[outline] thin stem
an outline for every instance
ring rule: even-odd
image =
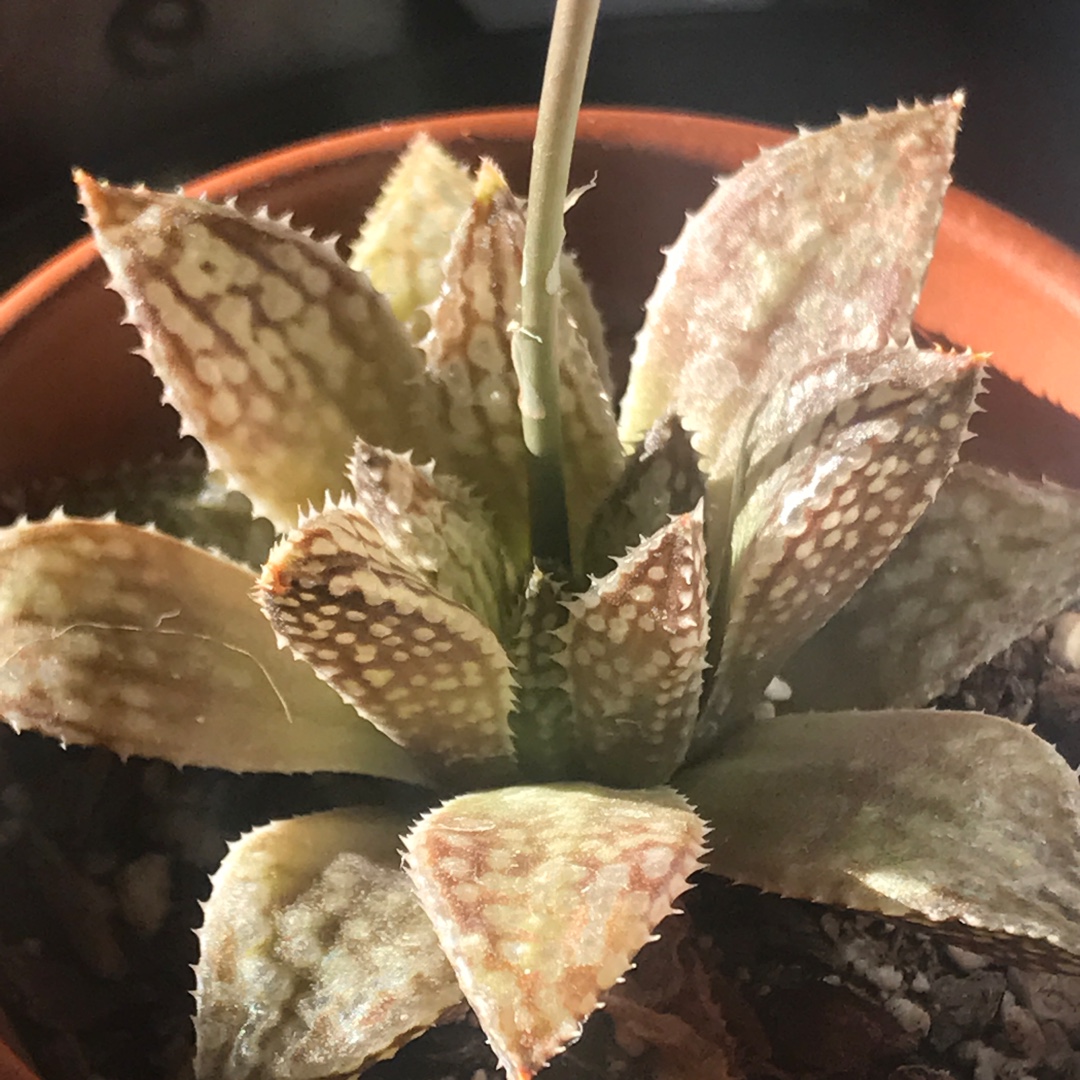
[[[558,0],[546,63],[533,152],[523,264],[521,325],[513,341],[514,364],[518,375],[524,439],[529,453],[529,494],[533,556],[540,562],[554,562],[570,569],[570,547],[563,464],[558,362],[555,350],[556,318],[561,288],[559,268],[564,236],[563,218],[570,163],[585,77],[600,0]]]

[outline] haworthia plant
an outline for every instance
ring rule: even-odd
[[[618,439],[605,376],[592,352],[600,324],[576,278],[558,296],[559,356],[573,555],[595,578],[530,560],[524,457],[511,346],[526,211],[490,162],[474,177],[427,139],[411,145],[344,265],[332,249],[267,218],[180,197],[79,179],[90,222],[152,365],[216,468],[282,530],[261,574],[143,526],[74,518],[19,523],[0,535],[0,711],[11,725],[136,754],[243,769],[348,769],[427,785],[431,810],[416,823],[373,806],[274,824],[239,840],[215,877],[198,966],[197,1071],[202,1078],[327,1078],[354,1074],[468,1002],[511,1078],[529,1078],[572,1040],[701,867],[759,888],[920,922],[1030,964],[1080,971],[1080,793],[1074,773],[1046,743],[1006,720],[921,709],[940,688],[1071,602],[1080,586],[1080,495],[955,465],[975,404],[983,358],[915,346],[909,327],[941,212],[962,101],[956,96],[803,134],[722,181],[673,247],[639,337]],[[799,713],[761,720],[761,692],[786,664]]]

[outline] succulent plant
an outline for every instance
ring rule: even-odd
[[[956,463],[980,385],[983,357],[917,345],[910,326],[944,199],[961,102],[957,96],[805,133],[725,178],[673,247],[648,309],[617,422],[599,318],[571,255],[555,258],[545,284],[553,298],[569,527],[568,560],[534,559],[526,445],[511,341],[520,315],[525,208],[490,161],[473,175],[425,138],[407,149],[353,247],[352,261],[285,222],[185,197],[78,180],[90,223],[155,372],[224,484],[243,492],[280,534],[261,571],[148,526],[62,515],[0,531],[0,713],[11,726],[173,762],[241,770],[358,772],[423,786],[431,808],[418,821],[390,806],[358,807],[268,824],[235,843],[216,876],[200,936],[196,1073],[207,1078],[352,1076],[468,1002],[510,1077],[530,1078],[574,1037],[701,868],[765,890],[910,920],[1031,964],[1080,971],[1077,778],[1052,748],[1021,726],[987,715],[920,708],[968,669],[1062,608],[1080,589],[1080,495]],[[761,708],[786,669],[798,713]],[[190,531],[186,514],[171,510],[174,531]]]

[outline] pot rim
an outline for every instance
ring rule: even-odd
[[[945,211],[917,317],[918,324],[977,350],[992,350],[994,364],[1038,394],[1080,416],[1080,335],[1069,332],[1080,327],[1080,256],[1066,245],[991,202],[955,186],[948,192]],[[532,131],[537,113],[535,107],[512,107],[431,115],[379,123],[303,140],[218,169],[183,185],[185,193],[218,199],[290,176],[335,165],[364,154],[393,151],[421,131],[442,142],[463,137],[516,140]],[[749,121],[676,110],[591,105],[580,112],[578,139],[667,155],[728,172],[764,149],[794,136],[793,131]],[[0,342],[25,314],[47,301],[98,259],[92,238],[87,235],[48,260],[0,298]],[[1051,327],[1048,341],[1040,341],[1040,354],[1032,355],[1027,326]],[[1019,306],[1027,313],[1023,326],[1009,313]],[[977,323],[986,340],[973,340],[969,327]]]

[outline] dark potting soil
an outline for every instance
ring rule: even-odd
[[[576,1043],[547,1071],[552,1080],[591,1077],[661,1080],[738,1077],[817,1080],[1080,1079],[1080,977],[1050,975],[997,965],[912,927],[760,894],[705,877],[686,898],[687,915],[672,917]],[[193,973],[202,901],[229,839],[268,819],[360,801],[405,798],[398,785],[337,776],[241,776],[141,761],[122,762],[106,751],[62,748],[35,735],[16,735],[0,724],[0,1004],[45,1080],[168,1080],[190,1076]],[[989,710],[1026,724],[1055,744],[1074,768],[1080,765],[1080,678],[1045,627],[975,671],[942,706]],[[468,1017],[436,1028],[364,1075],[374,1080],[486,1080],[500,1075],[476,1023]]]

